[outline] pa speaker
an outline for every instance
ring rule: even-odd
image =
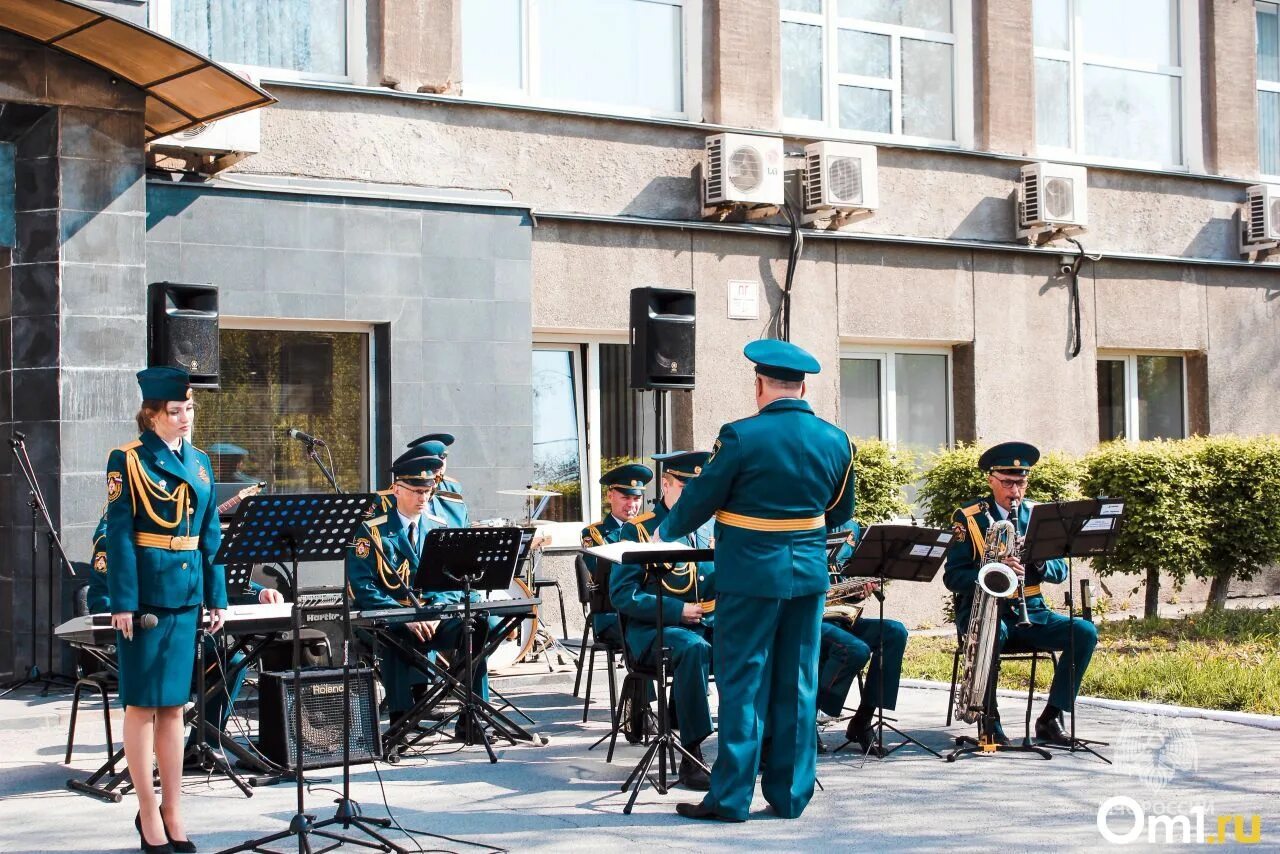
[[[343,759],[343,701],[342,669],[303,669],[300,690],[302,719],[301,736],[296,732],[294,678],[293,671],[261,672],[259,682],[259,749],[265,757],[283,766],[294,768],[301,743],[302,770],[342,765]],[[381,756],[381,742],[373,671],[368,667],[353,668],[349,672],[350,692],[346,696],[350,711],[350,759],[353,764],[373,761]]]
[[[150,366],[169,366],[183,368],[191,374],[191,386],[203,388],[218,388],[220,359],[218,291],[215,285],[160,282],[149,285],[148,303],[148,362]]]
[[[690,389],[694,387],[695,373],[695,312],[696,298],[695,291],[650,287],[632,289],[630,298],[631,387],[635,389]]]

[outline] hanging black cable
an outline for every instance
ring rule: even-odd
[[[1067,236],[1066,240],[1075,246],[1078,254],[1066,270],[1069,304],[1069,358],[1073,359],[1079,355],[1082,346],[1081,313],[1079,290],[1079,270],[1086,256],[1085,250],[1080,242],[1073,237]]]
[[[790,341],[791,311],[791,296],[796,269],[803,250],[804,237],[800,227],[800,217],[789,201],[780,206],[781,212],[790,225],[790,242],[787,269],[785,274],[783,292],[776,318],[774,333],[779,339]]]

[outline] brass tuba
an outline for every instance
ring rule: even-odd
[[[1020,585],[1016,574],[1002,562],[1003,558],[1016,553],[1018,536],[1015,525],[1009,520],[993,521],[988,513],[989,524],[986,534],[982,566],[979,571],[967,629],[961,641],[963,664],[962,676],[955,694],[954,717],[970,724],[984,715],[986,696],[990,682],[998,635],[998,614],[999,600],[1016,596]]]

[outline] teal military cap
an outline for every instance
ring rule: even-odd
[[[423,435],[408,443],[407,447],[412,448],[430,442],[438,442],[446,446],[451,446],[455,441],[455,437],[451,434],[443,432],[437,432]]]
[[[775,339],[761,339],[748,343],[744,349],[744,355],[756,365],[756,373],[783,381],[799,382],[804,380],[806,374],[816,374],[820,372],[821,366],[817,359],[802,348],[789,342]]]
[[[209,445],[205,450],[209,455],[224,456],[249,456],[249,451],[242,447],[231,443],[220,442]]]
[[[414,486],[421,486],[434,485],[436,481],[436,474],[443,466],[443,462],[439,457],[420,453],[410,452],[397,459],[392,466],[392,473],[395,481]]]
[[[653,460],[663,463],[663,471],[682,480],[686,480],[698,476],[711,455],[709,451],[675,451],[667,453],[654,455]]]
[[[647,466],[640,464],[625,464],[616,467],[605,473],[600,479],[600,484],[628,495],[643,495],[645,486],[652,481],[653,471]]]
[[[191,399],[190,378],[189,372],[181,368],[166,366],[153,366],[138,372],[136,376],[139,384],[143,400],[178,401]]]
[[[1040,451],[1034,446],[1028,443],[1015,441],[998,444],[986,450],[979,458],[978,466],[980,470],[990,472],[999,472],[1025,475],[1031,467],[1037,463],[1040,457]]]

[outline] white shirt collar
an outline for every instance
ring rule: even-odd
[[[406,516],[397,509],[397,514],[402,522],[402,526],[406,529],[412,524],[418,524],[420,530],[421,525],[421,516],[411,517]]]
[[[610,515],[618,524],[620,526],[626,524],[627,520],[619,518],[611,512]]]
[[[183,442],[182,436],[178,435],[172,442],[167,442],[165,443],[168,448],[176,454],[180,451]]]

